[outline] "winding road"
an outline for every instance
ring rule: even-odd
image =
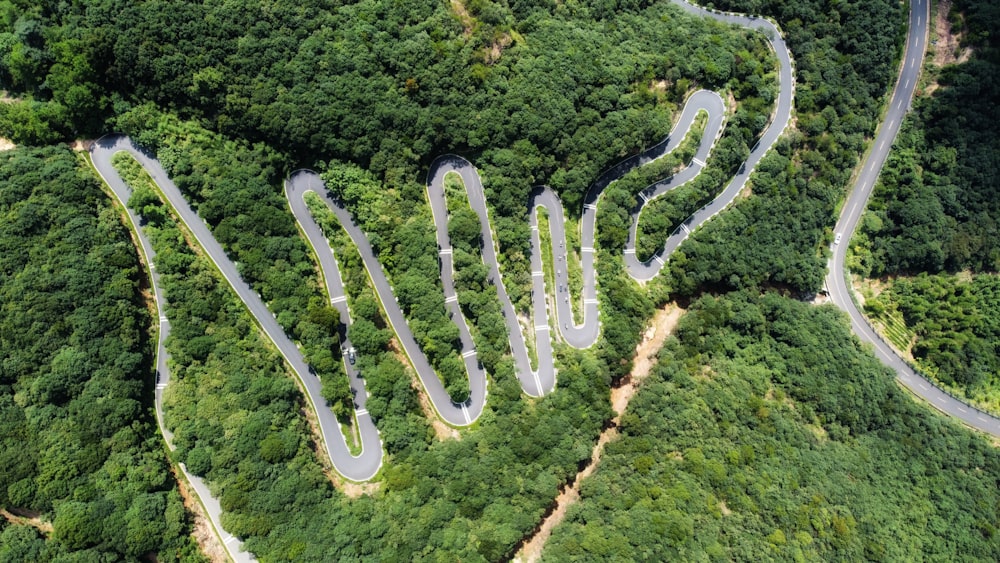
[[[142,165],[165,194],[173,194],[182,199],[180,193],[167,176],[158,161],[136,146],[125,136],[113,135],[100,138],[91,149],[91,160],[102,180],[108,185],[127,213],[132,229],[140,243],[140,250],[148,269],[158,316],[159,331],[156,354],[156,379],[154,404],[157,423],[169,449],[174,451],[173,436],[164,423],[163,408],[163,394],[170,380],[167,351],[165,345],[170,329],[164,293],[155,264],[155,254],[150,241],[141,227],[144,222],[127,204],[132,194],[131,188],[123,181],[118,172],[111,163],[112,156],[119,151],[128,151]],[[180,468],[204,507],[211,523],[230,558],[237,563],[248,563],[256,560],[252,555],[244,550],[240,539],[225,531],[221,523],[221,507],[218,499],[213,496],[203,479],[190,473],[182,462]],[[184,216],[185,224],[192,218],[207,232],[206,228],[189,207],[185,205],[189,214]]]
[[[724,124],[724,104],[717,93],[698,90],[688,100],[677,124],[664,141],[604,172],[586,193],[581,223],[584,321],[578,324],[573,320],[568,292],[567,254],[563,207],[554,191],[544,186],[534,189],[531,195],[533,297],[532,310],[538,368],[532,369],[527,344],[501,277],[482,184],[477,171],[467,160],[451,155],[435,159],[428,176],[427,192],[436,225],[445,301],[460,332],[462,353],[470,378],[470,396],[462,403],[454,403],[418,346],[367,239],[346,209],[330,196],[316,173],[298,170],[284,185],[290,208],[319,259],[331,305],[337,308],[344,328],[352,322],[336,259],[324,235],[305,205],[303,194],[313,190],[330,207],[357,247],[389,321],[440,418],[455,426],[471,425],[483,411],[487,394],[487,376],[480,364],[454,288],[452,250],[447,231],[447,211],[442,180],[449,171],[461,175],[470,204],[479,217],[482,234],[482,258],[502,306],[517,374],[526,394],[538,398],[556,387],[550,322],[542,269],[538,211],[541,207],[548,211],[553,254],[562,266],[556,265],[555,326],[567,343],[581,349],[595,344],[600,331],[594,256],[596,209],[601,193],[612,182],[632,170],[672,152],[684,138],[699,111],[708,112],[708,124],[691,164],[667,180],[651,185],[641,194],[642,204],[632,211],[633,234],[644,203],[695,178],[706,162]],[[132,193],[110,162],[115,153],[127,151],[145,168],[176,215],[236,293],[295,374],[317,418],[322,441],[336,470],[355,482],[369,480],[377,474],[382,464],[382,446],[378,431],[364,406],[367,396],[361,375],[350,363],[344,362],[355,399],[355,423],[361,443],[361,453],[352,455],[338,421],[322,397],[320,381],[259,296],[240,276],[236,267],[156,159],[123,135],[109,135],[97,141],[90,151],[94,166],[125,207]],[[718,197],[691,217],[669,237],[663,249],[645,264],[634,260],[634,235],[625,256],[632,256],[628,271],[639,281],[654,277],[676,247],[694,230],[733,201],[756,164],[777,139],[790,121],[793,89],[791,57],[776,27],[765,19],[713,12],[675,0],[686,11],[765,32],[778,59],[779,94],[771,121],[739,173]],[[142,229],[142,219],[129,209],[128,214],[148,265],[159,314],[160,331],[157,353],[156,418],[169,447],[173,448],[171,434],[164,423],[162,399],[170,377],[164,345],[170,326],[152,248]],[[238,562],[254,560],[238,539],[222,529],[220,505],[200,479],[180,467],[198,495],[230,556]],[[345,348],[352,346],[342,330]]]
[[[740,170],[718,196],[679,225],[656,254],[645,262],[638,261],[635,248],[638,217],[646,203],[693,179],[706,164],[725,124],[725,105],[717,93],[699,90],[690,96],[675,127],[661,143],[606,170],[587,191],[579,224],[582,295],[570,296],[564,209],[556,193],[546,186],[535,187],[530,196],[532,296],[530,336],[525,336],[503,282],[482,181],[473,165],[457,155],[444,155],[433,162],[428,173],[427,194],[435,222],[445,302],[460,333],[463,357],[470,379],[470,396],[462,403],[453,402],[412,334],[368,238],[341,203],[329,194],[317,173],[300,169],[285,182],[285,193],[291,209],[320,263],[330,304],[339,310],[342,327],[350,326],[351,317],[335,254],[306,205],[303,196],[314,191],[336,216],[356,246],[388,320],[439,417],[453,426],[468,426],[483,413],[488,393],[486,377],[455,294],[452,245],[448,236],[444,176],[454,172],[462,178],[470,205],[479,218],[482,240],[482,259],[502,307],[517,375],[525,394],[538,398],[555,389],[557,375],[553,358],[554,329],[568,345],[583,349],[595,344],[600,332],[594,249],[597,212],[601,194],[610,184],[632,170],[670,153],[680,144],[701,110],[708,114],[705,132],[691,162],[676,174],[643,190],[631,217],[631,229],[623,256],[629,274],[639,282],[654,278],[686,237],[732,203],[761,159],[783,133],[791,118],[794,90],[792,59],[777,27],[766,19],[714,12],[675,0],[683,10],[764,32],[778,60],[778,90],[771,120]],[[240,277],[237,268],[156,160],[121,134],[101,138],[90,151],[95,167],[123,205],[132,193],[111,164],[112,155],[123,150],[133,155],[148,172],[167,201],[291,367],[315,413],[324,446],[336,470],[350,480],[365,481],[376,477],[382,463],[382,443],[376,426],[365,408],[367,397],[363,378],[351,362],[344,362],[355,401],[354,423],[361,443],[360,454],[352,455],[340,424],[321,395],[321,382],[256,292]],[[912,95],[926,40],[927,0],[914,0],[903,70],[886,118],[836,228],[841,234],[853,232]],[[877,355],[898,373],[903,384],[942,410],[981,430],[1000,436],[1000,423],[939,391],[914,372],[875,335],[850,298],[843,266],[845,244],[835,245],[828,284],[833,301],[849,313],[854,331],[863,339],[874,343]],[[160,429],[171,448],[171,436],[163,421],[162,394],[170,379],[164,342],[170,329],[152,248],[141,227],[141,219],[127,210],[149,268],[159,314],[160,332],[157,359],[156,414]],[[221,528],[219,504],[201,480],[185,471],[231,556],[236,561],[253,561],[238,539]],[[556,287],[546,288],[538,220],[540,208],[548,213]],[[571,299],[582,299],[582,323],[573,319]],[[527,338],[533,336],[538,365],[532,368]],[[345,348],[352,347],[344,330],[340,331]]]
[[[861,164],[855,184],[842,209],[834,231],[843,238],[839,244],[834,244],[826,284],[831,300],[849,315],[852,329],[861,340],[872,344],[876,355],[883,363],[895,371],[901,384],[939,410],[962,421],[966,425],[1000,438],[1000,419],[981,411],[946,393],[916,371],[886,342],[878,335],[854,301],[845,264],[848,242],[865,210],[869,198],[911,102],[919,78],[926,47],[930,15],[929,0],[912,0],[910,6],[908,35],[899,77],[891,98],[885,118],[880,126],[869,155]]]

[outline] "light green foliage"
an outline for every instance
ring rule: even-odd
[[[460,358],[460,344],[458,328],[448,316],[445,305],[431,212],[425,198],[405,204],[401,191],[384,185],[373,175],[354,166],[337,164],[331,166],[322,176],[330,192],[343,201],[369,237],[374,251],[392,283],[395,294],[419,344],[441,379],[452,400],[463,403],[469,396],[468,377]],[[401,189],[412,197],[423,196],[423,189],[414,183],[406,183]],[[470,224],[470,219],[466,215],[461,221]]]
[[[140,293],[138,259],[119,216],[102,193],[93,174],[67,148],[19,149],[0,155],[0,468],[0,507],[37,512],[55,527],[51,539],[42,539],[34,530],[12,525],[0,534],[0,559],[14,561],[46,561],[63,556],[91,560],[122,560],[154,553],[159,560],[199,560],[190,535],[190,520],[182,505],[149,409],[152,387],[150,320]]]
[[[508,335],[496,287],[487,280],[488,268],[483,262],[481,248],[484,243],[479,218],[469,204],[464,185],[457,174],[448,174],[445,179],[446,199],[449,213],[448,230],[454,253],[455,284],[463,314],[468,321],[479,359],[488,373],[508,377],[513,375],[508,364],[500,365],[509,350]]]
[[[940,384],[993,412],[1000,412],[1000,300],[1000,277],[988,274],[978,275],[969,280],[945,274],[933,275],[924,274],[911,278],[897,278],[889,282],[889,287],[865,308],[869,314],[885,311],[897,312],[908,333],[915,336],[911,351],[920,366]]]
[[[608,444],[597,471],[582,484],[580,500],[553,534],[543,555],[549,561],[604,559],[639,560],[963,560],[992,560],[1000,556],[996,524],[1000,515],[1000,455],[989,443],[914,401],[894,384],[892,375],[857,344],[839,311],[831,307],[817,308],[771,294],[758,297],[742,293],[697,300],[659,354],[659,363],[622,418],[620,437]]]
[[[350,340],[359,350],[357,365],[365,380],[366,390],[370,394],[366,406],[379,429],[381,440],[390,454],[397,454],[411,447],[422,447],[427,430],[419,418],[407,418],[406,414],[417,409],[416,398],[409,388],[411,377],[389,346],[393,333],[384,319],[380,303],[367,275],[358,250],[327,205],[314,193],[305,193],[305,199],[311,213],[323,230],[337,259],[338,267],[348,298],[353,323],[349,329]],[[350,405],[350,387],[346,391],[347,395],[338,395],[328,380],[323,380],[323,393],[331,402],[340,401],[343,409]]]

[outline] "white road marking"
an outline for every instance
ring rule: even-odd
[[[228,545],[229,544],[238,539],[234,536],[230,535],[229,536],[228,538],[224,540],[224,543]]]
[[[347,300],[346,296],[341,295],[341,296],[336,297],[331,299],[331,304],[346,302]]]
[[[536,331],[548,331],[550,330],[549,326],[545,325],[536,325],[535,328]]]
[[[968,410],[965,408],[961,406],[957,407],[960,412],[964,413],[968,413]]]
[[[448,249],[441,249],[439,252],[440,255],[451,255],[452,253],[452,249],[450,248],[446,248]]]
[[[921,382],[920,384],[919,382],[919,386],[922,390],[926,390],[925,391],[929,389],[927,385]]]
[[[461,408],[465,418],[467,424],[471,424],[472,421],[467,408],[463,403],[461,407]]]
[[[532,274],[533,277],[539,277],[544,275],[545,274],[541,271],[533,271]]]
[[[654,259],[656,261],[662,266],[663,265],[665,265],[665,261],[659,256],[655,256]]]
[[[704,162],[697,158],[692,158],[692,162],[700,166],[700,167],[704,167],[706,166],[705,162]]]
[[[686,234],[690,234],[691,231],[690,230],[687,226],[686,224],[682,223],[681,227],[685,232]]]
[[[592,204],[585,204],[584,207],[586,209],[592,210],[596,210],[596,205]]]
[[[476,351],[474,350],[475,349],[464,352],[462,355],[463,358],[468,358],[476,355]]]
[[[594,251],[593,247],[582,247],[581,250],[581,252],[594,252]]]
[[[598,304],[598,300],[596,299],[584,299],[584,303],[587,304]]]
[[[453,303],[458,301],[458,299],[457,295],[453,295],[451,296],[446,298],[445,301],[447,303]]]
[[[359,417],[364,416],[369,414],[367,410],[362,408],[363,409],[358,409],[356,412],[356,416]]]
[[[169,385],[165,383],[160,383],[156,385],[156,389],[160,389],[160,390],[164,389]]]
[[[633,248],[631,249],[626,249],[624,250],[624,254],[630,254],[634,255],[636,252],[637,251]]]
[[[159,317],[159,321],[160,323],[164,323],[168,321],[167,317],[162,315],[160,316]]]

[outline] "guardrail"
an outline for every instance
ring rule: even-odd
[[[857,300],[855,293],[850,282],[850,271],[845,268],[844,272],[846,286],[851,299],[865,323],[874,335],[903,363],[918,377],[925,381],[930,385],[970,409],[989,418],[996,419],[997,415],[981,408],[969,402],[969,398],[958,395],[937,383],[930,374],[921,367],[908,359],[887,339],[880,333]],[[933,402],[928,400],[927,402],[940,410]]]

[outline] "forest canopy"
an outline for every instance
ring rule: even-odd
[[[148,332],[151,319],[140,294],[139,260],[120,217],[100,188],[95,176],[68,148],[48,148],[0,152],[0,457],[0,507],[51,521],[53,530],[46,538],[30,527],[12,525],[0,533],[0,559],[47,561],[75,552],[77,557],[95,560],[120,560],[155,553],[159,560],[200,560],[190,535],[190,516],[185,510],[149,409],[152,393],[151,349]]]
[[[765,556],[781,560],[995,560],[1000,554],[997,525],[1000,520],[1000,453],[985,440],[915,402],[894,383],[893,375],[858,344],[838,310],[830,306],[814,307],[769,293],[762,296],[736,293],[696,300],[660,353],[658,364],[622,419],[620,438],[609,443],[598,469],[581,487],[581,501],[570,508],[566,521],[554,530],[543,560],[758,560]]]
[[[1000,38],[990,32],[1000,26],[1000,6],[988,1],[956,0],[951,7],[952,32],[962,38],[958,50],[967,60],[939,67],[928,65],[924,95],[916,98],[882,174],[862,224],[862,237],[853,245],[858,255],[858,273],[877,277],[887,274],[970,270],[974,272],[997,272],[1000,268],[1000,137],[996,134],[1000,117]]]
[[[393,353],[376,301],[362,290],[352,297],[370,337],[361,363],[387,456],[374,493],[352,500],[333,486],[294,380],[210,262],[198,255],[152,189],[138,196],[158,253],[174,331],[168,344],[177,376],[167,395],[168,425],[176,433],[176,459],[207,478],[224,511],[222,524],[262,560],[412,559],[508,560],[589,455],[609,416],[608,387],[626,374],[655,299],[698,296],[707,288],[752,288],[752,292],[700,299],[662,355],[653,382],[639,394],[603,467],[584,489],[584,500],[554,537],[551,558],[794,557],[996,559],[997,457],[980,440],[914,405],[855,343],[832,308],[813,309],[774,295],[750,295],[768,284],[808,294],[823,283],[823,244],[852,170],[876,124],[902,40],[903,6],[890,0],[716,0],[715,7],[768,14],[781,22],[797,64],[796,126],[760,164],[747,196],[696,234],[671,261],[666,290],[648,292],[626,277],[617,248],[599,248],[602,339],[592,350],[558,349],[558,389],[537,401],[523,397],[499,336],[475,326],[491,377],[489,401],[481,419],[458,438],[430,423],[411,374]],[[527,284],[527,194],[535,183],[551,183],[572,217],[588,184],[607,166],[663,138],[685,96],[698,86],[718,90],[735,106],[716,156],[734,167],[759,134],[774,99],[773,59],[762,36],[683,14],[668,2],[571,2],[476,0],[468,2],[173,0],[67,2],[0,0],[0,81],[18,100],[0,105],[0,134],[34,145],[121,129],[157,153],[167,170],[326,382],[333,409],[347,411],[334,316],[281,193],[281,181],[293,167],[313,165],[356,212],[408,310],[425,306],[420,336],[442,350],[440,365],[455,364],[445,319],[421,174],[432,158],[447,151],[468,155],[483,173],[515,299]],[[26,271],[60,299],[8,317],[34,331],[65,329],[67,321],[45,324],[75,291],[106,300],[77,316],[85,332],[61,334],[20,341],[0,366],[0,405],[12,470],[0,476],[1,504],[54,514],[56,532],[47,543],[33,529],[10,525],[0,531],[0,553],[30,560],[76,548],[114,559],[155,551],[162,560],[189,556],[188,527],[147,412],[151,384],[140,376],[150,360],[137,262],[110,207],[63,149],[11,155],[12,193],[0,184],[11,219],[2,229],[53,229],[35,256],[14,245],[0,276]],[[497,323],[495,303],[475,270],[460,286],[462,307],[480,324]],[[31,199],[53,162],[76,207],[63,222],[63,196]],[[92,390],[67,365],[109,366],[110,387]],[[1,307],[30,307],[36,289],[15,285]],[[81,220],[112,233],[92,244],[79,236]],[[43,258],[58,267],[57,284],[25,264]],[[109,413],[76,401],[113,396]],[[120,450],[148,471],[121,472]],[[72,262],[51,248],[91,248]],[[60,421],[75,415],[100,417],[78,427]],[[477,267],[476,247],[469,244],[462,262]],[[41,427],[49,437],[16,449]],[[95,436],[73,434],[105,419]],[[17,402],[29,399],[45,406],[30,410]]]

